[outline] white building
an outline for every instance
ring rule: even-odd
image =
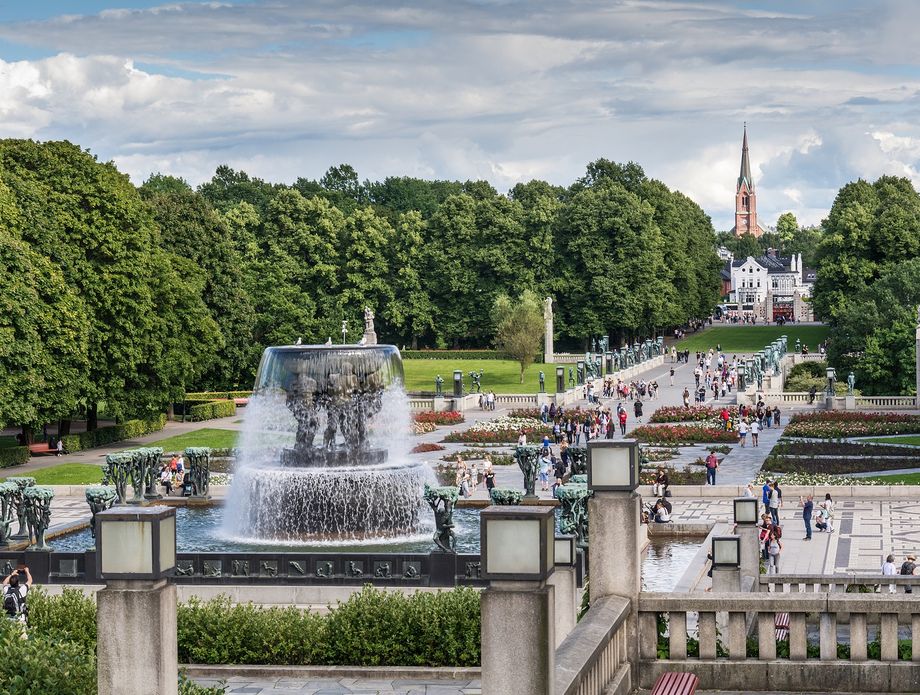
[[[808,321],[813,320],[813,313],[808,302],[815,279],[815,272],[804,267],[801,254],[778,258],[771,250],[767,255],[727,261],[722,273],[726,286],[730,310],[735,310],[747,315],[754,314],[761,320],[774,321],[781,317],[786,320]]]

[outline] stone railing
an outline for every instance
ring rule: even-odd
[[[534,394],[496,394],[496,403],[500,405],[506,405],[523,406],[527,407],[532,406],[534,407],[538,405],[538,395]]]
[[[912,576],[869,574],[848,573],[831,575],[761,575],[759,579],[759,591],[773,593],[872,593],[876,592],[905,593],[908,588],[915,587],[920,596],[920,576]]]
[[[909,595],[826,593],[641,594],[639,602],[639,688],[649,688],[660,674],[667,671],[690,671],[699,676],[702,690],[845,692],[917,692],[920,681],[920,604]],[[668,618],[667,656],[659,656],[656,618],[660,613]],[[906,653],[899,656],[899,625],[916,637]],[[788,634],[777,641],[776,614],[789,614]],[[848,622],[848,641],[838,639],[838,622]],[[690,643],[699,654],[688,655],[688,635],[699,641]],[[877,622],[879,628],[871,633],[878,638],[870,642],[869,622]],[[809,643],[809,636],[817,634],[818,639]]]
[[[434,409],[434,398],[414,398],[410,397],[409,402],[410,408],[413,410],[418,410],[429,411]]]
[[[629,599],[612,596],[607,596],[592,602],[590,609],[557,649],[555,654],[554,691],[557,695],[625,695],[632,692],[634,687],[628,658],[626,621],[630,613]]]
[[[913,396],[857,396],[855,400],[857,408],[867,408],[876,409],[880,408],[891,409],[917,409],[917,398]]]

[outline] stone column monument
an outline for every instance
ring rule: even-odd
[[[377,345],[377,338],[374,326],[374,316],[373,312],[369,307],[365,307],[364,312],[365,331],[363,335],[362,344],[367,345]]]
[[[544,347],[544,363],[554,363],[553,330],[553,317],[552,298],[547,296],[544,302],[545,340]]]

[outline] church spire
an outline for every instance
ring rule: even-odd
[[[750,168],[747,137],[746,126],[746,121],[744,127],[741,164],[740,172],[737,184],[737,190],[740,190],[742,184],[746,182],[749,191],[752,191],[754,187]]]

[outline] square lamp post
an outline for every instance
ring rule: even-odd
[[[585,383],[586,376],[585,371],[585,360],[580,360],[576,362],[577,380],[577,384],[581,385]]]
[[[493,580],[526,581],[543,582],[553,571],[555,560],[555,517],[553,508],[540,506],[491,506],[480,513],[481,550],[484,579]]]
[[[482,691],[492,693],[520,692],[536,695],[552,695],[555,671],[556,625],[556,589],[553,583],[555,559],[555,517],[553,508],[546,506],[491,506],[481,512],[480,520],[482,576],[491,582],[480,598],[482,661]]]
[[[713,536],[711,549],[712,557],[712,565],[714,569],[737,569],[740,565],[740,540],[738,536]]]
[[[753,497],[740,497],[733,500],[734,519],[734,523],[738,525],[756,525],[759,519],[759,502],[757,498]]]
[[[556,375],[556,393],[564,393],[566,389],[565,386],[565,368],[561,366],[557,366],[555,371]]]
[[[827,385],[827,393],[828,397],[833,397],[835,393],[834,385],[836,381],[836,371],[834,367],[829,367],[826,369]]]
[[[97,593],[97,690],[100,695],[118,695],[129,692],[135,695],[176,695],[178,687],[176,631],[177,627],[177,589],[169,580],[176,567],[176,529],[175,508],[162,506],[144,507],[116,507],[96,515],[96,541],[97,569],[107,585]]]
[[[587,450],[587,486],[590,491],[632,492],[639,486],[639,448],[637,440],[595,440],[588,443]]]
[[[176,525],[175,508],[162,506],[140,507],[124,507],[120,506],[98,513],[96,519],[96,553],[98,574],[106,580],[137,580],[156,581],[170,576],[176,567]]]
[[[458,398],[463,396],[463,374],[461,370],[454,370],[453,375],[453,395]]]
[[[741,592],[741,551],[740,538],[736,536],[717,536],[712,539],[711,552],[712,556],[712,589],[713,593],[730,592]]]
[[[576,539],[576,535],[556,535],[554,539],[554,566],[574,567],[576,563],[576,547],[575,543]]]
[[[737,391],[743,393],[746,388],[745,375],[746,371],[745,368],[744,363],[739,363],[736,369],[737,371]]]
[[[755,497],[740,497],[733,500],[735,531],[740,539],[740,552],[741,572],[742,576],[749,576],[758,582],[760,555],[759,532],[758,524],[760,512],[760,501]]]

